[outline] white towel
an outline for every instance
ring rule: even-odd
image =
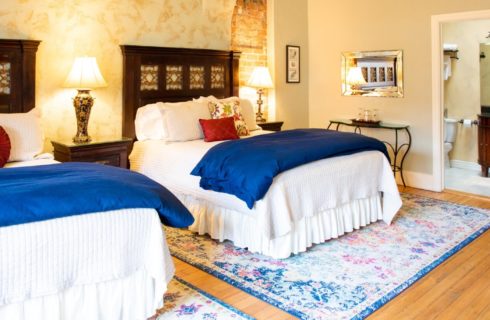
[[[448,80],[448,79],[451,75],[451,58],[448,56],[444,56],[444,80]]]
[[[443,45],[443,49],[446,50],[450,51],[454,51],[458,50],[458,45],[456,44],[450,44],[444,43]]]

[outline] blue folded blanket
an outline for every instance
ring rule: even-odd
[[[124,169],[90,163],[64,163],[60,164],[26,167],[0,169],[0,227],[64,217],[81,214],[131,208],[155,208],[162,222],[166,225],[176,227],[186,227],[193,223],[194,219],[190,213],[175,196],[162,186],[143,175]]]
[[[232,194],[245,201],[248,207],[252,208],[255,202],[263,198],[272,183],[274,177],[282,172],[300,165],[329,157],[345,155],[370,150],[377,150],[385,154],[389,158],[386,147],[382,142],[376,139],[359,134],[325,130],[321,129],[296,129],[257,136],[245,139],[223,142],[211,148],[204,156],[192,171],[192,175],[201,176],[200,186],[205,189]]]

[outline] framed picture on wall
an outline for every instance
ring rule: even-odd
[[[300,83],[300,46],[286,45],[286,83]]]

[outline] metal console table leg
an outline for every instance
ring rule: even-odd
[[[393,130],[395,131],[395,140],[394,145],[386,141],[383,141],[391,150],[393,154],[392,166],[393,174],[396,175],[396,172],[400,172],[400,176],[404,187],[406,187],[403,172],[403,165],[407,155],[411,147],[412,141],[411,133],[410,133],[408,125],[401,124],[385,123],[382,122],[376,125],[368,124],[365,125],[345,119],[339,119],[335,120],[330,120],[329,124],[327,128],[328,130],[334,124],[336,124],[336,131],[340,130],[339,129],[340,125],[345,125],[355,127],[354,132],[362,135],[361,128],[377,128]],[[399,130],[404,130],[407,134],[408,138],[408,142],[399,145]]]

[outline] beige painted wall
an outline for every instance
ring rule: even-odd
[[[405,170],[419,173],[432,174],[432,134],[431,49],[431,15],[486,9],[490,9],[490,0],[476,0],[458,1],[436,0],[393,1],[387,0],[359,1],[342,2],[338,1],[308,0],[310,68],[309,85],[309,122],[311,126],[325,126],[330,118],[355,116],[359,107],[377,108],[381,119],[410,124],[413,140],[413,145],[405,164]],[[403,50],[404,84],[405,98],[345,97],[341,95],[340,68],[342,51],[387,50],[398,49]]]
[[[481,107],[480,80],[480,61],[479,57],[480,49],[480,44],[486,41],[485,37],[490,30],[490,20],[477,20],[475,21],[468,21],[448,23],[444,23],[442,38],[445,43],[453,43],[458,45],[458,52],[459,60],[452,60],[451,66],[452,70],[452,75],[444,83],[444,104],[447,109],[449,118],[459,119],[467,119],[476,120]],[[477,163],[478,158],[477,137],[477,125],[468,126],[458,125],[457,137],[450,155],[450,160],[459,160]]]
[[[284,121],[283,129],[290,129],[295,128],[308,127],[309,121],[308,94],[309,72],[310,68],[309,61],[308,24],[308,18],[307,1],[301,0],[273,0],[274,36],[273,34],[274,47],[275,104],[275,119]],[[300,46],[300,83],[286,83],[286,45],[293,45]]]
[[[96,99],[89,125],[89,133],[93,136],[121,135],[122,83],[122,57],[119,45],[124,44],[221,49],[230,49],[230,26],[235,0],[170,0],[152,1],[130,0],[87,0],[81,1],[59,0],[1,0],[0,5],[0,38],[42,40],[37,57],[36,103],[43,111],[43,123],[47,139],[69,138],[76,133],[76,122],[71,99],[76,94],[75,90],[63,89],[62,84],[75,57],[87,55],[96,57],[103,75],[108,83],[108,87],[93,91],[93,95]],[[50,149],[48,140],[46,149]]]

